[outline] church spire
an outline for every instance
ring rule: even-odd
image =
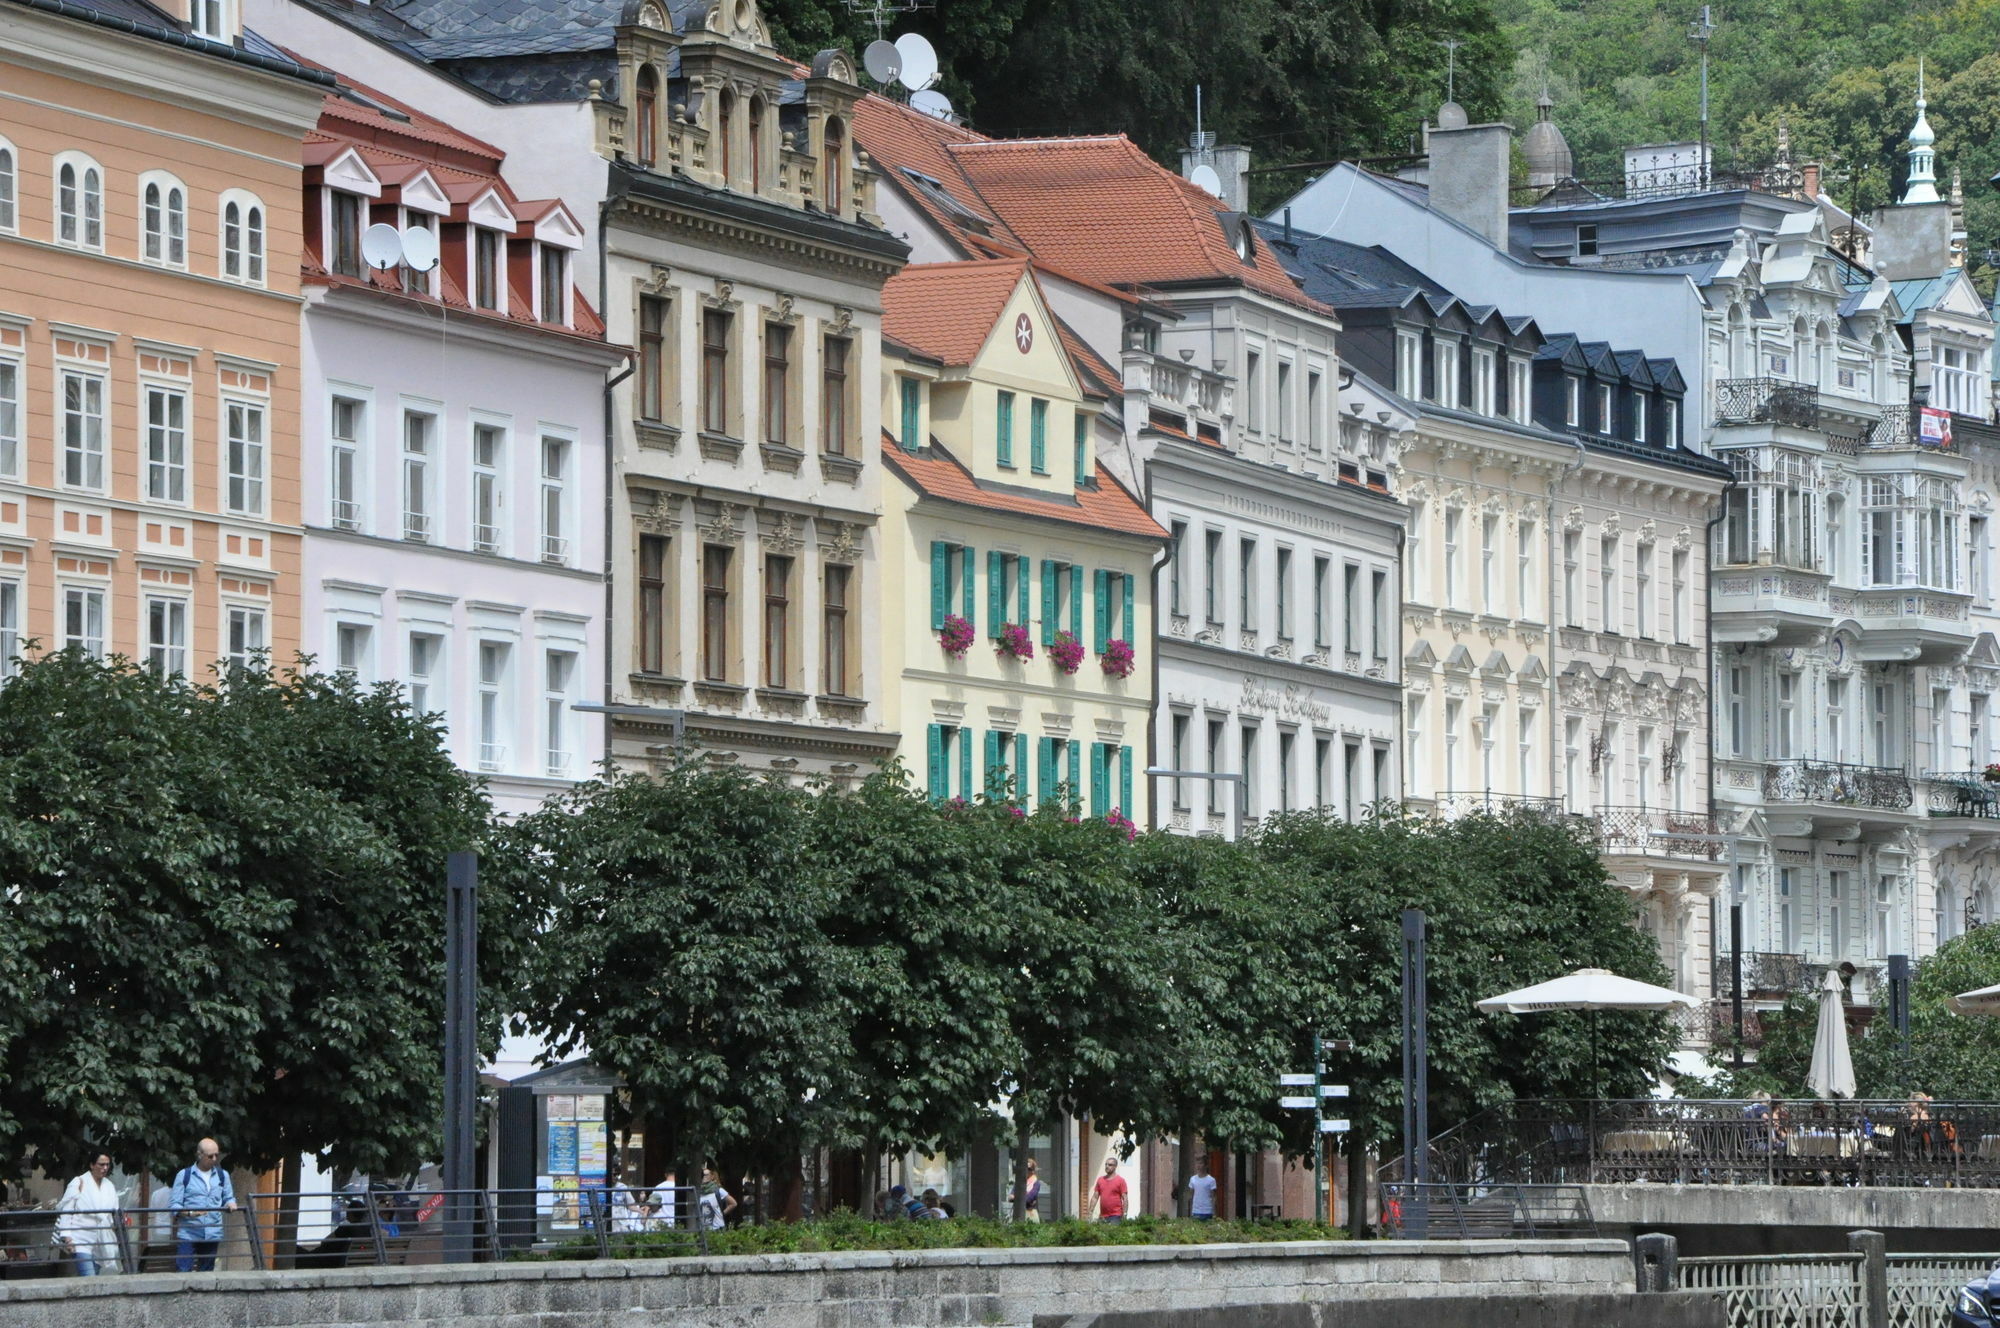
[[[1905,204],[1932,203],[1941,201],[1936,185],[1934,151],[1935,134],[1926,118],[1927,102],[1924,93],[1924,66],[1920,56],[1918,95],[1916,101],[1917,119],[1909,135],[1910,148],[1908,153],[1909,167],[1906,191],[1901,201]]]

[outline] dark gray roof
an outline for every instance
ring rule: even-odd
[[[181,21],[145,0],[5,0],[22,7],[136,35],[183,48],[191,52],[327,86],[334,84],[331,74],[302,66],[269,42],[247,31],[241,46],[223,44],[194,36]]]
[[[492,59],[437,60],[436,66],[502,102],[521,104],[580,101],[587,95],[591,81],[599,81],[604,96],[616,97],[616,51],[608,46],[598,50],[550,54],[509,56]]]

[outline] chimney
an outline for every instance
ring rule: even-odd
[[[1441,125],[1429,128],[1426,138],[1429,155],[1428,178],[1430,207],[1466,225],[1500,249],[1507,246],[1512,130],[1506,123],[1471,125],[1464,123],[1463,112],[1448,103],[1446,111],[1457,111],[1455,115],[1440,112]]]
[[[1803,195],[1806,199],[1815,201],[1819,198],[1821,166],[1816,163],[1808,163],[1801,168],[1802,183],[1801,187]]]
[[[1239,145],[1221,145],[1214,148],[1212,164],[1221,180],[1223,202],[1230,211],[1241,213],[1248,211],[1248,184],[1247,173],[1250,162],[1250,148]]]

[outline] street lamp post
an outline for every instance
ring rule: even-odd
[[[1192,779],[1235,784],[1235,794],[1236,816],[1235,837],[1240,839],[1247,824],[1247,776],[1240,772],[1178,770],[1154,765],[1143,772],[1150,777],[1164,777],[1178,779]],[[1158,802],[1154,799],[1155,808]]]

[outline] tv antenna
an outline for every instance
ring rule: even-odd
[[[932,0],[845,0],[848,10],[866,15],[873,24],[879,41],[892,16],[910,13],[933,7]]]
[[[1448,61],[1447,82],[1447,102],[1455,102],[1455,52],[1466,44],[1462,39],[1446,38],[1437,42],[1447,50]]]

